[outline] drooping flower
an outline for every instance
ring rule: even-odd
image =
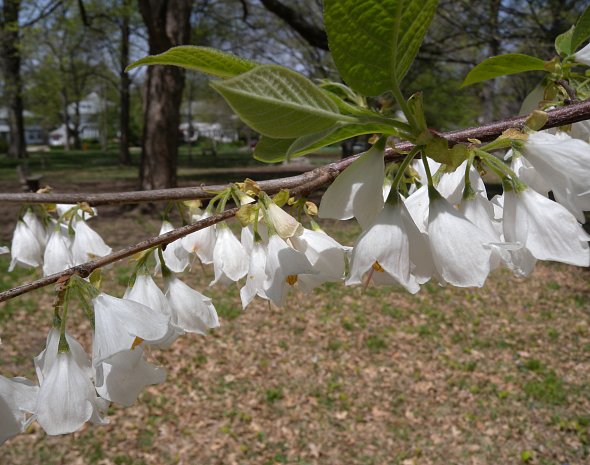
[[[72,255],[75,265],[78,265],[86,262],[90,260],[110,254],[112,250],[104,241],[97,232],[90,228],[84,220],[79,220],[74,223],[73,227],[75,232],[74,239],[72,246]]]
[[[43,251],[47,240],[47,231],[41,220],[30,209],[28,209],[23,217],[23,220],[31,230],[39,243],[41,247],[41,251]]]
[[[118,352],[132,348],[138,338],[147,342],[160,341],[168,334],[170,324],[170,316],[137,302],[127,299],[121,299],[102,293],[93,300],[95,316],[95,332],[93,344],[93,365],[97,366],[100,362],[107,361]]]
[[[34,358],[34,363],[38,380],[41,385],[51,369],[57,358],[59,346],[60,334],[59,328],[53,327],[49,332],[46,341],[46,346],[44,350]],[[69,349],[77,363],[86,373],[89,378],[92,376],[92,368],[85,351],[78,341],[66,332],[65,336]]]
[[[174,325],[172,318],[172,312],[168,300],[164,294],[156,284],[151,276],[146,274],[137,274],[134,284],[126,290],[124,298],[137,302],[170,319],[171,324],[168,329],[167,333],[161,338],[156,340],[150,340],[149,343],[164,348],[168,347],[181,335],[185,333],[182,329]]]
[[[13,236],[11,250],[12,259],[8,271],[10,272],[18,265],[25,267],[36,267],[41,265],[42,261],[42,248],[32,230],[28,227],[24,221],[20,220],[17,223]]]
[[[273,202],[271,200],[268,205],[268,217],[277,234],[283,239],[287,239],[302,234],[303,230],[303,227],[300,222],[286,212],[280,207]]]
[[[108,362],[102,362],[97,368],[96,389],[101,398],[126,406],[131,406],[136,400],[141,391],[147,386],[164,382],[166,378],[166,370],[160,367],[156,367],[148,363],[143,356],[143,348],[139,346],[132,349],[122,351],[113,356]]]
[[[384,203],[383,196],[383,187],[385,174],[384,169],[384,141],[374,145],[371,149],[361,155],[337,177],[323,195],[319,209],[319,216],[323,218],[329,218],[345,220],[355,217],[363,228],[369,226],[382,208]]]
[[[211,283],[211,285],[218,283],[225,283],[233,281],[237,281],[247,274],[249,261],[247,254],[243,246],[226,224],[222,223],[217,226],[217,238],[214,249],[213,256],[214,273],[215,275],[214,279]]]
[[[171,311],[171,322],[184,331],[194,333],[205,334],[208,329],[218,327],[219,323],[217,313],[211,299],[203,295],[190,287],[174,275],[170,275],[165,279],[166,283],[166,295]]]
[[[257,295],[263,299],[267,299],[264,289],[264,284],[267,278],[266,271],[267,253],[266,246],[260,241],[253,241],[249,253],[249,265],[245,284],[240,290],[240,295],[243,308],[246,308]],[[243,231],[245,231],[249,228],[244,228]],[[243,240],[243,243],[248,242]]]
[[[458,287],[482,287],[491,269],[491,249],[489,245],[490,239],[486,234],[467,219],[446,200],[439,195],[435,190],[431,189],[429,213],[428,233],[434,264],[439,276],[443,281]]]
[[[215,225],[213,225],[194,232],[182,238],[181,242],[184,249],[191,253],[195,253],[199,258],[203,264],[208,264],[213,263],[213,253],[216,240],[216,230]],[[205,219],[211,215],[207,210],[200,215],[192,215],[193,222]]]
[[[270,236],[267,248],[268,253],[266,265],[266,274],[267,278],[263,286],[266,297],[278,306],[282,306],[285,304],[289,288],[293,286],[297,281],[300,274],[312,273],[312,265],[304,254],[291,247],[282,239],[277,235],[274,234]]]
[[[34,414],[39,388],[24,378],[19,377],[10,379],[0,375],[0,445],[10,438],[25,430],[32,418],[29,414]]]
[[[411,247],[409,233],[407,226],[408,221],[412,221],[410,215],[400,197],[396,204],[387,203],[376,219],[374,224],[365,230],[358,239],[353,250],[350,268],[350,275],[346,282],[350,284],[358,284],[362,282],[365,275],[369,272],[371,277],[377,284],[390,284],[399,283],[412,293],[418,292],[420,286],[412,273],[414,266],[411,260]],[[420,234],[416,227],[415,233]],[[406,209],[406,216],[402,213]]]
[[[465,161],[452,172],[445,172],[440,175],[440,178],[436,187],[438,191],[447,201],[453,205],[457,204],[460,202],[464,187],[465,169],[467,161]]]
[[[46,246],[44,255],[43,272],[45,276],[59,272],[71,267],[74,266],[74,262],[71,250],[72,240],[64,229],[59,224],[56,229],[50,235]]]
[[[590,249],[588,243],[589,237],[575,218],[566,208],[531,189],[527,188],[519,192],[509,189],[505,189],[503,228],[506,241],[518,243],[535,258],[541,260],[551,260],[579,266],[590,266]]]
[[[522,182],[523,182],[536,191],[546,196],[551,189],[551,187],[547,182],[537,171],[525,157],[512,155],[512,150],[509,150],[506,156],[506,158],[512,157],[511,168]]]
[[[176,273],[181,273],[189,266],[189,254],[185,248],[183,247],[181,239],[178,239],[168,244],[162,252],[166,266],[172,271]],[[174,228],[170,222],[165,220],[162,224],[159,234],[161,235],[172,231]],[[156,252],[155,256],[157,265],[158,270],[160,266],[160,259],[158,254]]]
[[[522,148],[523,155],[550,187],[554,194],[556,200],[574,214],[580,222],[584,222],[584,211],[590,210],[590,194],[588,194],[588,180],[590,176],[590,144],[581,140],[572,138],[564,132],[559,132],[555,135],[545,132],[536,132],[529,135]]]
[[[293,247],[304,254],[312,265],[312,271],[308,274],[300,274],[298,281],[300,287],[303,291],[308,292],[326,282],[330,282],[341,281],[344,277],[346,265],[346,255],[349,249],[343,246],[324,232],[312,230],[305,228],[302,234],[299,236],[291,238]]]
[[[408,211],[417,227],[422,233],[426,233],[428,228],[429,206],[430,201],[429,198],[427,185],[423,185],[409,196],[404,202]]]
[[[590,43],[578,51],[573,55],[576,62],[590,66]]]
[[[97,422],[102,422],[101,413],[105,406],[96,395],[95,388],[85,369],[80,367],[71,351],[58,353],[43,379],[39,389],[35,411],[37,420],[48,435],[55,435],[71,433],[78,430],[86,421],[93,420]]]

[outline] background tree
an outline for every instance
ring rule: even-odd
[[[144,117],[144,124],[140,173],[140,184],[142,189],[156,189],[176,186],[177,180],[178,129],[180,122],[180,107],[184,84],[184,71],[174,67],[154,66],[147,69]],[[174,46],[188,43],[190,35],[190,19],[192,0],[139,0],[138,5],[148,33],[149,54],[158,54]]]

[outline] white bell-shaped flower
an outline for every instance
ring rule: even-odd
[[[590,210],[590,198],[588,182],[590,178],[590,144],[581,140],[572,138],[564,132],[559,132],[555,135],[545,132],[536,132],[529,135],[522,148],[522,153],[539,174],[546,182],[553,192],[556,200],[573,213],[580,222],[584,222],[584,211]]]
[[[274,203],[271,200],[268,205],[268,218],[270,221],[276,232],[281,238],[286,239],[302,234],[303,230],[301,223]]]
[[[160,311],[129,299],[121,299],[102,293],[93,300],[95,316],[95,332],[93,344],[93,363],[96,367],[100,362],[109,360],[112,356],[121,351],[131,349],[136,342],[136,338],[150,342],[159,341],[167,336],[170,325],[170,316],[165,314]]]
[[[128,288],[123,299],[129,299],[144,305],[157,312],[169,318],[171,323],[165,336],[160,339],[148,341],[150,344],[155,345],[161,348],[168,348],[180,335],[184,334],[181,328],[175,326],[172,320],[172,312],[169,305],[168,300],[164,294],[155,283],[152,277],[146,274],[138,274],[132,287]]]
[[[571,124],[571,129],[570,133],[571,137],[576,138],[574,139],[579,139],[587,143],[590,143],[590,119]]]
[[[464,161],[461,165],[451,172],[446,172],[441,174],[438,183],[436,187],[439,193],[450,203],[454,205],[459,203],[461,199],[465,184],[464,180],[465,176],[465,168],[468,161]]]
[[[213,253],[216,240],[216,229],[215,224],[206,228],[194,232],[182,238],[181,242],[184,249],[190,253],[195,253],[204,265],[213,263]],[[193,222],[195,222],[209,217],[212,215],[207,211],[206,211],[200,215],[192,215]]]
[[[71,248],[73,242],[65,229],[60,226],[58,226],[50,235],[45,248],[43,268],[44,277],[56,273],[57,273],[74,266],[74,260],[72,255]]]
[[[85,368],[79,366],[72,351],[58,353],[53,363],[44,377],[39,390],[35,412],[37,420],[48,435],[55,435],[71,433],[76,431],[88,420],[101,421],[101,411],[105,406],[97,397],[95,388]]]
[[[87,225],[85,221],[79,219],[73,226],[75,233],[72,248],[72,255],[75,265],[78,265],[89,261],[99,257],[105,256],[111,253],[112,249],[106,244],[99,234]]]
[[[53,327],[49,332],[46,341],[46,347],[41,353],[34,358],[34,363],[39,383],[42,384],[57,358],[60,336],[60,329]],[[92,377],[92,370],[90,362],[84,349],[77,340],[73,338],[70,334],[66,332],[65,337],[71,352],[78,365],[85,371],[88,377]]]
[[[27,210],[24,216],[23,215],[23,220],[31,230],[35,236],[41,247],[42,252],[43,251],[47,240],[47,231],[41,220],[30,210]]]
[[[319,209],[319,217],[345,220],[355,217],[363,228],[368,227],[383,207],[384,162],[384,144],[375,144],[371,149],[361,155],[336,178],[323,195]]]
[[[417,173],[422,186],[427,186],[427,176],[426,171],[424,165],[424,159],[422,157],[412,160],[412,167]],[[432,159],[427,157],[428,164],[430,169],[432,173],[436,173],[440,167],[442,165]]]
[[[530,163],[527,159],[521,156],[515,156],[511,155],[512,151],[511,150],[507,153],[507,157],[512,156],[511,168],[517,175],[520,180],[536,191],[546,196],[551,189],[551,187],[547,182]]]
[[[504,196],[504,215],[503,222],[504,236],[506,241],[518,243],[535,258],[541,260],[551,260],[579,266],[590,266],[590,252],[588,242],[590,238],[585,232],[574,216],[564,207],[529,188],[519,192],[505,189]]]
[[[189,266],[189,252],[183,247],[181,239],[178,239],[166,245],[163,251],[163,255],[166,266],[172,271],[176,273],[181,273]],[[165,220],[162,224],[159,234],[161,235],[172,231],[174,228],[170,222]],[[155,257],[157,265],[156,267],[159,271],[160,265],[160,261],[159,254],[155,252]]]
[[[383,209],[372,226],[365,230],[358,239],[353,250],[350,268],[350,275],[346,282],[348,284],[358,284],[362,282],[366,273],[370,273],[372,279],[378,284],[388,284],[399,283],[412,293],[418,292],[419,286],[411,271],[413,267],[410,257],[410,243],[404,219],[401,210],[406,208],[400,198],[397,204],[386,203]]]
[[[126,406],[131,406],[146,386],[150,385],[159,384],[165,381],[166,377],[166,369],[154,366],[145,361],[143,354],[143,348],[140,346],[133,349],[125,350],[116,354],[107,362],[101,363],[97,368],[97,374],[96,389],[101,398]]]
[[[578,51],[573,55],[576,62],[579,63],[583,64],[587,66],[590,66],[590,43]]]
[[[254,234],[252,225],[242,228],[240,235],[240,242],[244,248],[247,254],[250,255],[252,251],[254,243]]]
[[[147,306],[160,313],[169,317],[171,313],[170,307],[168,301],[163,293],[156,284],[151,276],[147,274],[138,273],[132,286],[126,290],[124,298],[129,299]]]
[[[257,295],[263,299],[267,299],[264,289],[264,284],[267,278],[266,271],[267,253],[266,246],[260,241],[255,241],[252,244],[249,254],[249,265],[245,284],[240,290],[240,295],[243,308],[246,308]],[[249,228],[244,228],[243,231],[247,230]]]
[[[8,271],[12,271],[17,265],[24,267],[36,267],[42,265],[42,248],[34,233],[23,220],[19,220],[13,234],[11,249],[11,262]]]
[[[427,233],[428,228],[429,208],[430,199],[429,198],[427,185],[423,185],[404,200],[406,207],[418,229],[423,233]]]
[[[443,281],[458,287],[482,287],[491,269],[491,254],[490,239],[486,234],[467,219],[445,199],[439,196],[437,192],[433,190],[431,196],[429,214],[428,232],[434,264],[439,276]]]
[[[298,251],[291,247],[282,239],[277,235],[273,234],[269,239],[267,250],[266,274],[267,278],[263,285],[264,291],[268,299],[278,306],[282,306],[285,304],[289,288],[295,285],[300,274],[307,274],[312,272],[312,266],[308,259],[302,252]]]
[[[304,254],[312,265],[312,270],[311,274],[300,274],[298,281],[299,286],[304,292],[308,292],[326,282],[333,282],[340,281],[344,278],[348,248],[343,246],[324,232],[307,229],[305,228],[301,236],[291,238],[291,242],[294,248]]]
[[[217,313],[211,299],[203,295],[190,287],[174,275],[170,275],[165,280],[166,284],[166,295],[171,311],[171,319],[172,323],[184,331],[194,333],[205,334],[208,329],[218,327],[219,322]]]
[[[33,414],[35,410],[39,388],[24,378],[19,377],[10,379],[0,375],[0,445],[10,438],[24,431],[31,419],[27,414]]]
[[[236,282],[247,274],[249,262],[246,251],[240,242],[226,224],[222,223],[217,226],[217,238],[213,252],[214,278],[210,285],[218,283],[227,283],[232,281]]]

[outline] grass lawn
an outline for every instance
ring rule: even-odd
[[[185,335],[168,350],[150,350],[149,361],[169,369],[166,383],[148,388],[133,407],[124,409],[114,405],[109,409],[110,424],[103,427],[87,426],[72,436],[48,437],[36,426],[0,447],[0,465],[106,464],[197,464],[201,465],[342,464],[374,465],[451,464],[503,464],[582,465],[590,463],[590,271],[558,264],[542,263],[528,279],[516,280],[505,270],[494,273],[483,289],[456,289],[427,284],[414,296],[397,287],[348,287],[331,283],[308,295],[293,291],[285,308],[277,308],[257,299],[245,312],[241,309],[238,287],[208,287],[213,270],[197,266],[181,278],[214,300],[222,325],[206,337]],[[35,380],[32,358],[42,350],[51,319],[52,290],[45,288],[0,305],[0,373],[5,376],[25,376]],[[159,218],[106,206],[91,223],[116,250],[159,231]],[[53,172],[72,181],[70,188],[82,188],[117,169],[105,163],[82,179],[66,163],[59,169],[57,161]],[[126,260],[105,271],[105,291],[121,297],[132,265]],[[344,244],[352,244],[360,229],[352,222],[323,222],[325,229]],[[76,305],[71,308],[71,331],[88,349],[90,342],[89,325]],[[38,271],[21,270],[0,273],[0,290],[37,277]],[[7,210],[0,243],[7,244],[17,215]],[[13,169],[2,164],[0,184],[10,186],[7,173]],[[8,258],[1,256],[0,269],[7,270]],[[119,184],[110,178],[107,187]]]

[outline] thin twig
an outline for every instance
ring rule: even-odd
[[[112,204],[126,204],[148,202],[202,199],[214,197],[213,192],[228,188],[228,184],[143,191],[139,191],[112,193],[49,193],[45,194],[25,193],[0,193],[0,202],[20,204],[25,203],[56,203],[73,204],[85,202],[93,206],[98,206]],[[337,162],[326,165],[296,176],[258,182],[262,190],[271,193],[277,192],[282,189],[293,189],[304,184],[326,177],[326,172],[338,174],[358,157],[352,156]],[[451,142],[463,142],[469,139],[477,139],[483,142],[489,141],[494,139],[507,129],[514,128],[522,129],[528,116],[520,116],[480,126],[439,134]],[[590,119],[590,100],[584,101],[546,112],[550,117],[543,128],[550,128]],[[407,143],[397,145],[397,150],[404,151],[411,151],[412,145]],[[391,149],[387,149],[386,158],[390,160],[400,156]]]
[[[233,217],[239,211],[236,207],[186,226],[181,227],[162,235],[156,236],[108,255],[0,293],[0,302],[2,302],[42,287],[53,284],[61,278],[76,274],[82,277],[88,277],[92,271],[156,246],[167,244],[196,231]],[[224,189],[227,185],[162,190],[156,191],[107,194],[73,194],[74,199],[65,194],[0,194],[0,201],[16,203],[76,203],[84,201],[92,205],[100,205],[118,203],[134,203],[146,201],[208,198],[212,196],[211,191]],[[262,189],[270,193],[285,189],[291,189],[291,195],[300,196],[306,195],[324,185],[331,182],[360,155],[355,155],[339,161],[317,168],[301,175],[258,183]],[[506,130],[512,128],[523,128],[527,116],[509,119],[481,126],[440,134],[449,141],[457,143],[473,139],[477,139],[483,142],[492,140]],[[584,120],[590,118],[590,99],[583,102],[548,112],[549,118],[545,128],[554,127]],[[396,145],[395,149],[388,148],[384,157],[388,160],[400,159],[400,152],[410,151],[413,144],[404,143]],[[28,200],[22,200],[25,195]]]
[[[89,276],[94,270],[129,257],[148,249],[161,245],[168,244],[191,233],[235,216],[239,208],[231,208],[223,212],[198,221],[192,224],[181,227],[164,234],[152,237],[136,244],[92,261],[85,263],[22,285],[0,293],[0,303],[26,293],[55,283],[63,277],[67,277],[77,275],[84,278]]]

